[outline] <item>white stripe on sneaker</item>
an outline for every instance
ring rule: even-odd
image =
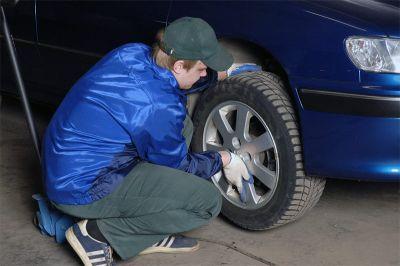
[[[90,262],[93,263],[101,262],[106,261],[106,258],[105,257],[101,257],[101,258],[94,259],[90,259]]]
[[[107,264],[103,263],[99,262],[101,263],[95,263],[91,265],[93,266],[107,266]]]
[[[98,251],[87,252],[87,255],[90,256],[94,256],[104,254],[104,250],[96,250]]]
[[[160,245],[162,241],[161,239],[160,241],[152,245],[152,247],[156,247]]]
[[[166,237],[159,246],[164,246],[167,242],[170,237]]]
[[[172,236],[166,247],[166,248],[170,248],[175,239],[176,238]]]

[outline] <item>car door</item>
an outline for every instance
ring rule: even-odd
[[[17,52],[18,59],[23,77],[24,80],[27,86],[27,94],[32,96],[33,88],[36,84],[35,82],[36,78],[42,70],[39,60],[39,55],[36,44],[35,21],[35,3],[30,1],[24,1],[19,3],[14,7],[9,7],[5,8],[5,12],[9,28],[12,35]],[[0,76],[1,83],[0,87],[1,91],[17,95],[18,93],[16,86],[14,75],[10,62],[8,52],[3,41],[3,37],[1,32],[0,52],[1,54],[0,61],[1,65]]]
[[[46,73],[39,82],[43,85],[42,89],[47,101],[59,102],[78,78],[82,75],[105,54],[116,47],[129,42],[143,42],[150,45],[158,29],[164,27],[170,6],[169,1],[95,1],[52,1],[38,3],[39,45],[40,54],[45,67]]]

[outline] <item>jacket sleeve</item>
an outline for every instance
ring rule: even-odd
[[[152,163],[166,166],[178,169],[195,175],[205,179],[208,179],[222,168],[222,161],[218,152],[213,151],[209,151],[201,153],[194,153],[188,152],[188,148],[184,137],[182,134],[183,126],[183,122],[186,114],[182,114],[174,105],[166,106],[158,106],[153,106],[151,113],[147,113],[145,121],[141,126],[137,126],[131,134],[139,154],[141,158]]]

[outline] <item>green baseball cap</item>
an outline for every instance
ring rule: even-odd
[[[217,39],[214,31],[210,25],[202,19],[190,17],[183,17],[174,21],[166,27],[160,47],[166,53],[178,59],[195,60],[199,60],[212,69],[218,71],[223,71],[228,69],[233,63],[233,57],[225,48],[221,46]]]

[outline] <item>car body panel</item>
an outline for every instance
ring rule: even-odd
[[[39,53],[35,44],[37,37],[35,33],[35,7],[34,2],[22,2],[18,4],[18,8],[5,8],[8,20],[8,24],[14,37],[14,41],[17,46],[18,55],[22,64],[20,64],[21,69],[24,79],[28,84],[27,89],[32,90],[40,90],[40,87],[37,81],[37,77],[43,75],[44,70]],[[1,90],[3,90],[11,87],[12,82],[15,80],[11,69],[7,49],[0,49],[1,63],[0,75],[1,79]],[[17,93],[16,89],[12,92]],[[28,60],[22,60],[28,58]]]
[[[37,51],[35,63],[43,66],[34,74],[23,75],[27,81],[30,95],[59,102],[72,84],[106,52],[125,42],[141,42],[150,43],[158,28],[164,27],[165,22],[184,16],[201,17],[213,26],[218,36],[225,39],[237,39],[252,43],[265,50],[284,69],[298,115],[302,139],[305,171],[309,175],[337,178],[348,178],[364,180],[400,180],[400,118],[390,114],[385,117],[362,115],[358,113],[334,113],[329,109],[323,110],[310,108],[303,103],[299,93],[303,90],[348,94],[347,98],[357,96],[392,97],[396,100],[400,95],[400,74],[366,72],[356,68],[347,55],[345,47],[345,39],[351,36],[388,37],[400,38],[397,17],[400,10],[396,2],[385,0],[376,1],[342,0],[313,2],[309,1],[169,1],[151,2],[37,2],[38,26],[38,41],[35,46],[35,23],[30,12],[30,25],[12,28],[21,39],[26,38]],[[29,53],[21,53],[25,73],[29,72],[29,57]],[[32,13],[33,4],[19,3]],[[368,100],[357,108],[369,109]],[[28,43],[17,42],[19,49]]]
[[[398,9],[400,5],[399,1],[353,0],[349,1],[326,1],[319,3],[326,8],[329,8],[336,11],[367,23],[373,24],[380,28],[384,31],[387,36],[391,37],[400,38],[399,23],[399,11]]]
[[[305,166],[309,175],[331,177],[337,177],[353,179],[356,177],[361,180],[370,180],[393,181],[398,180],[400,171],[400,165],[399,161],[400,155],[399,145],[400,141],[400,119],[390,118],[365,117],[308,111],[304,110],[301,114]],[[315,125],[318,125],[317,130]]]
[[[344,43],[346,36],[364,36],[387,37],[387,32],[379,26],[392,22],[389,30],[392,34],[394,8],[385,6],[383,10],[391,16],[388,21],[375,24],[370,22],[372,12],[362,17],[363,11],[353,16],[343,12],[343,6],[339,9],[334,9],[336,2],[331,0],[329,8],[321,4],[298,2],[273,3],[250,2],[240,7],[237,2],[229,2],[223,6],[214,2],[192,4],[185,2],[174,3],[171,17],[176,18],[184,15],[195,16],[200,13],[213,25],[220,36],[249,40],[267,49],[284,68],[295,96],[298,89],[304,88],[366,95],[389,96],[400,97],[400,74],[372,73],[358,70],[347,56]],[[383,118],[336,114],[325,112],[317,112],[304,109],[299,97],[295,98],[300,121],[306,173],[310,175],[370,180],[399,180],[400,174],[396,169],[400,170],[400,118]],[[223,12],[228,14],[223,21],[214,14]],[[375,3],[375,13],[374,18],[380,15],[378,3]],[[255,23],[264,30],[254,30]],[[247,18],[239,21],[234,16]],[[381,141],[381,136],[385,136],[385,141]],[[262,16],[262,24],[258,22]],[[251,29],[244,32],[243,28]],[[358,141],[353,141],[356,135]]]
[[[130,42],[151,42],[157,30],[164,26],[170,6],[170,1],[133,2],[129,1],[121,2],[103,1],[97,2],[55,1],[36,3],[38,29],[37,40],[30,38],[30,45],[36,52],[36,57],[21,54],[22,65],[24,70],[26,65],[33,61],[40,65],[40,71],[31,77],[26,75],[30,70],[24,71],[24,79],[27,84],[28,93],[32,98],[51,103],[59,103],[76,80],[100,59],[104,54],[121,45]],[[30,2],[29,7],[31,18],[30,26],[18,27],[16,23],[9,25],[16,39],[17,51],[23,49],[24,43],[18,40],[25,40],[24,36],[29,34],[35,37],[34,3]],[[27,10],[27,3],[21,2],[16,7],[17,12],[20,8]],[[5,80],[2,87],[9,88],[12,81]],[[10,9],[11,13],[9,17],[13,20],[21,18],[13,16],[14,11]],[[131,13],[136,10],[140,10],[134,17]],[[33,58],[33,60],[23,60],[26,58]]]

